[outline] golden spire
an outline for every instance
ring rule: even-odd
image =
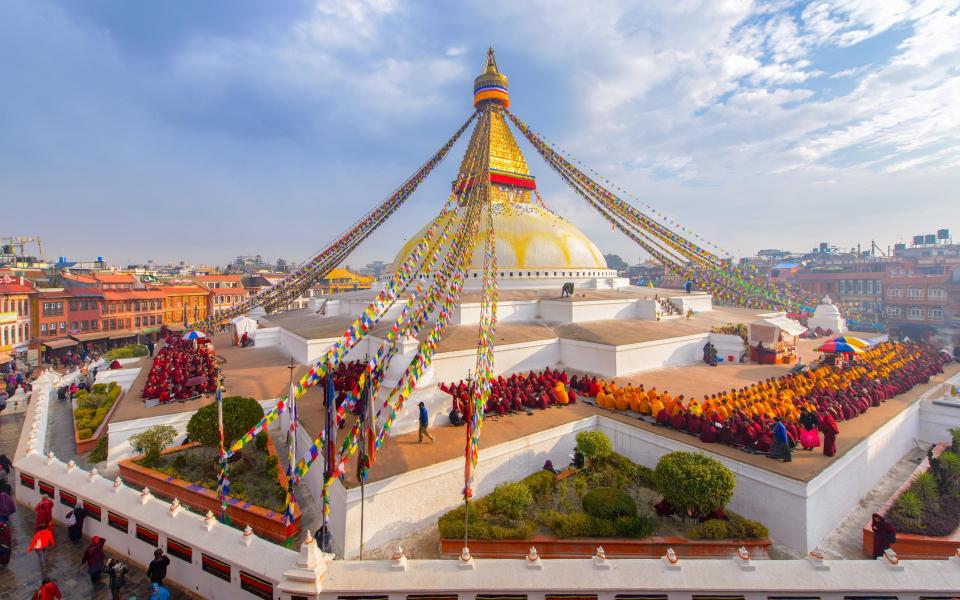
[[[487,103],[499,105],[505,108],[509,108],[508,78],[499,72],[492,47],[488,49],[485,67],[483,72],[475,78],[474,91],[474,105],[476,109]]]

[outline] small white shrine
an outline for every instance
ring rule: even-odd
[[[825,331],[829,329],[835,334],[841,334],[847,331],[846,321],[841,315],[840,311],[833,303],[829,296],[825,296],[816,308],[813,316],[808,319],[807,325],[810,330],[814,330],[818,327]]]

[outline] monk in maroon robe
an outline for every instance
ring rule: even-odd
[[[820,421],[819,430],[824,434],[823,455],[830,457],[835,456],[836,452],[836,437],[839,433],[839,429],[833,416],[829,412],[825,412],[820,415]]]

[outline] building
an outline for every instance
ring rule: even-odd
[[[68,315],[68,332],[71,336],[77,334],[82,334],[100,331],[102,306],[104,299],[104,293],[97,288],[81,287],[64,288],[69,296],[67,308]]]
[[[31,337],[52,348],[75,345],[75,341],[69,340],[67,328],[69,303],[72,297],[70,293],[64,288],[40,288],[37,293],[32,297],[34,318],[32,322]],[[60,340],[67,343],[60,344]]]
[[[33,313],[30,298],[37,294],[35,285],[21,276],[17,277],[5,274],[0,276],[0,364],[6,361],[12,352],[21,352],[26,350],[31,336],[31,317]]]
[[[939,333],[948,337],[954,345],[960,344],[960,264],[926,267],[906,267],[889,271],[885,280],[885,299],[887,323],[890,329],[909,336],[921,336],[927,333]]]
[[[242,304],[248,298],[248,291],[242,284],[243,277],[238,274],[229,274],[225,275],[200,275],[194,278],[198,284],[210,290],[210,309],[214,315],[231,309]]]
[[[896,263],[880,260],[855,261],[848,264],[817,265],[794,271],[791,281],[815,297],[820,298],[828,296],[844,307],[851,308],[868,318],[882,320],[884,313],[884,296],[883,292],[886,270]]]
[[[206,319],[210,310],[210,304],[211,290],[199,285],[172,284],[161,287],[163,299],[163,324],[170,325],[180,325],[192,323]]]
[[[103,291],[102,332],[101,338],[119,339],[153,333],[163,324],[164,306],[164,294],[160,289],[153,287],[138,289],[109,289]]]
[[[655,286],[661,283],[666,273],[666,269],[663,264],[655,261],[647,261],[637,265],[630,266],[627,271],[627,275],[632,285],[647,285],[649,281]]]

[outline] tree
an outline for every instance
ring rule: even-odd
[[[258,423],[264,416],[263,409],[257,401],[251,398],[238,396],[231,396],[223,399],[223,411],[224,445],[228,447]],[[187,432],[190,440],[206,446],[219,446],[217,405],[213,403],[201,408],[192,416],[187,425]]]
[[[608,436],[602,432],[590,431],[583,431],[576,434],[577,449],[593,464],[599,464],[609,457],[613,451],[612,444]]]
[[[151,467],[158,464],[162,451],[176,439],[177,433],[175,429],[169,425],[157,425],[130,437],[129,441],[135,451],[143,456],[141,463],[145,466]]]
[[[625,271],[630,267],[619,255],[610,253],[612,254],[605,254],[604,257],[606,261],[608,268],[615,270],[619,272]]]
[[[699,452],[672,452],[661,457],[655,470],[655,477],[657,489],[671,505],[681,512],[691,516],[706,515],[727,504],[732,497],[735,486],[735,478],[732,472],[720,462]]]

